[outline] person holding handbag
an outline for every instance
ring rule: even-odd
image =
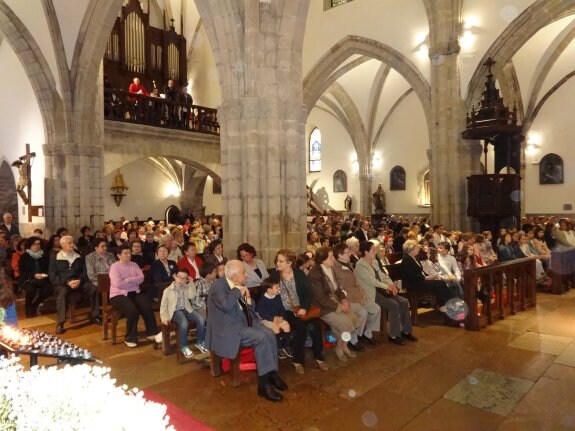
[[[333,251],[330,247],[322,247],[317,250],[314,258],[316,263],[308,275],[312,293],[312,302],[320,307],[321,319],[329,325],[337,340],[336,349],[336,355],[340,361],[346,362],[348,357],[353,359],[357,355],[349,349],[347,342],[353,337],[357,338],[359,332],[365,325],[367,314],[359,304],[353,311],[350,302],[336,281],[333,269],[335,262]],[[344,341],[344,333],[349,334],[349,338]],[[356,314],[354,310],[360,313]]]
[[[308,280],[305,274],[296,267],[296,256],[293,251],[286,249],[281,249],[276,254],[275,260],[276,268],[269,271],[271,276],[280,280],[280,297],[285,310],[284,318],[290,325],[293,337],[293,363],[297,374],[304,374],[305,344],[307,336],[307,328],[311,329],[312,349],[316,364],[322,371],[327,371],[328,367],[324,360],[323,342],[322,338],[319,315],[315,316],[315,312],[318,311],[317,307],[313,308],[311,304],[311,294]],[[315,317],[302,320],[311,315]]]

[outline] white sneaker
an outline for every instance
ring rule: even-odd
[[[124,342],[126,346],[130,348],[134,348],[137,347],[137,343],[133,342],[126,341]]]
[[[209,352],[205,347],[203,344],[198,343],[194,345],[201,353],[209,353]]]
[[[163,339],[162,332],[160,331],[159,333],[154,336],[154,340],[157,344],[161,344]]]
[[[186,357],[184,358],[189,359],[193,357],[194,355],[193,351],[188,347],[187,346],[183,349],[182,350],[182,354]]]

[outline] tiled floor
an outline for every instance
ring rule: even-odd
[[[121,383],[152,390],[217,430],[302,430],[307,431],[354,430],[567,430],[575,427],[575,291],[563,296],[538,294],[538,308],[516,314],[479,332],[442,326],[440,318],[432,313],[421,316],[420,325],[414,331],[421,341],[401,347],[385,342],[374,348],[367,345],[367,351],[345,364],[340,363],[332,352],[327,351],[328,372],[321,372],[308,360],[305,376],[296,375],[288,361],[280,361],[280,372],[290,387],[282,403],[270,403],[256,396],[256,372],[243,372],[240,388],[232,388],[228,376],[213,379],[204,364],[193,361],[182,365],[177,365],[175,355],[165,357],[147,342],[134,349],[101,341],[101,330],[93,324],[66,330],[64,337],[88,348],[112,370],[112,375]],[[50,331],[54,330],[53,314],[20,322],[24,325]]]

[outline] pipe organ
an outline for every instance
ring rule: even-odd
[[[180,29],[180,34],[176,33],[173,23],[166,29],[153,28],[149,24],[149,14],[144,12],[138,0],[130,0],[122,9],[120,15],[117,19],[108,40],[104,58],[104,72],[113,88],[126,89],[136,76],[151,93],[154,80],[161,89],[167,84],[168,79],[173,79],[178,87],[187,84],[186,49],[186,39],[182,36],[183,28]]]

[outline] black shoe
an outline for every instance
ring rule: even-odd
[[[364,341],[372,345],[373,346],[378,346],[380,343],[372,337],[363,337]]]
[[[350,349],[357,352],[364,352],[365,350],[365,348],[358,343],[352,344],[354,343],[348,342],[348,345],[349,349]]]
[[[416,338],[412,333],[403,333],[402,331],[401,336],[402,338],[408,340],[412,341],[413,342],[417,342],[418,340],[417,336]]]
[[[400,345],[405,345],[405,340],[401,337],[396,337],[394,338],[390,336],[388,336],[389,341],[395,344]]]
[[[288,389],[288,385],[281,378],[277,372],[278,371],[274,371],[269,374],[269,381],[277,390],[284,391]]]
[[[274,402],[278,402],[283,400],[283,397],[281,393],[277,392],[271,384],[267,384],[267,385],[258,387],[258,395],[266,399]]]
[[[97,317],[93,317],[90,319],[90,323],[96,324],[98,325],[102,325],[102,320],[100,316],[95,316]]]
[[[64,323],[60,323],[56,325],[55,333],[58,335],[63,334],[65,332],[64,327]]]

